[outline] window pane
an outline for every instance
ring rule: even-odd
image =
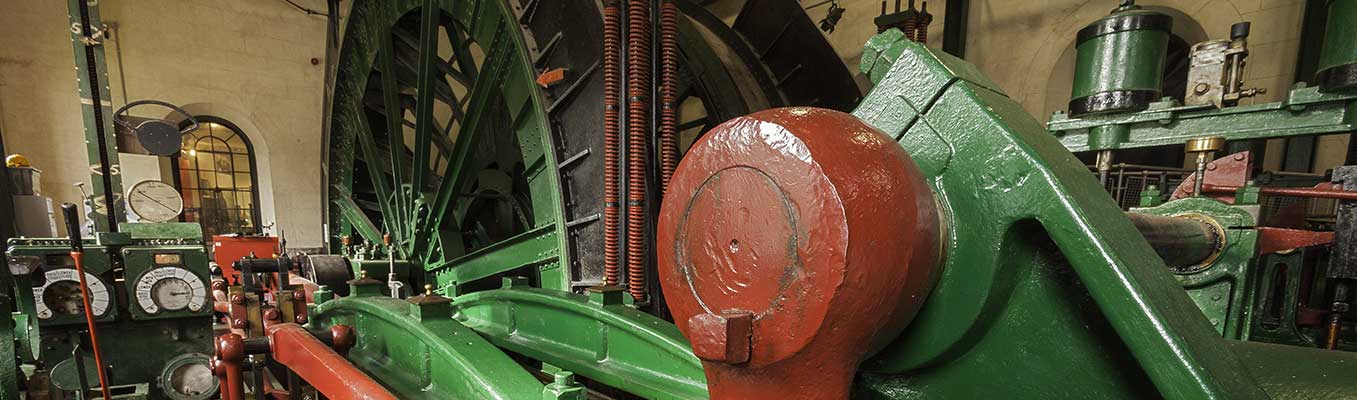
[[[253,189],[251,184],[252,180],[250,174],[246,173],[236,173],[235,176],[235,184],[237,189],[248,190]]]
[[[217,181],[215,172],[202,172],[199,176],[200,187],[208,190],[217,188]]]
[[[234,159],[234,167],[236,172],[241,172],[250,171],[251,167],[248,155],[241,154],[233,155]]]
[[[244,154],[247,153],[247,148],[241,136],[236,134],[232,134],[227,140],[227,144],[229,145],[231,152],[236,153],[240,153]]]
[[[240,208],[251,209],[253,208],[252,200],[253,202],[252,194],[251,192],[244,191],[240,192],[237,192],[237,204],[241,204]]]
[[[212,151],[212,144],[213,140],[209,137],[205,136],[200,138],[196,140],[192,148],[196,151],[200,152],[207,151]]]

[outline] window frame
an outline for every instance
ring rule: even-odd
[[[253,230],[245,233],[261,234],[263,229],[261,215],[260,194],[257,164],[255,149],[249,137],[238,126],[226,119],[210,115],[194,115],[199,124],[213,123],[223,126],[240,138],[246,149],[249,166],[251,204],[250,208]],[[181,174],[180,162],[182,158],[182,150],[170,157],[171,173],[174,187],[179,191],[180,195],[184,197],[184,189]],[[190,121],[186,120],[180,123],[181,130],[188,128],[192,125]],[[186,213],[180,213],[179,222],[186,222]],[[232,170],[233,176],[241,172],[237,170]],[[195,186],[195,190],[202,189]],[[229,234],[219,232],[217,234]]]

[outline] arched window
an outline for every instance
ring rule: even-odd
[[[235,233],[259,233],[260,213],[255,158],[251,144],[235,125],[223,119],[209,116],[197,116],[199,127],[185,136],[182,149],[172,162],[174,182],[184,199],[185,207],[181,220],[185,222],[197,222],[202,226],[205,238],[210,240],[211,236]]]

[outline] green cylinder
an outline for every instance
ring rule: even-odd
[[[1322,92],[1343,91],[1357,89],[1357,0],[1330,0],[1328,6],[1328,16],[1325,37],[1315,79]]]
[[[1074,116],[1109,112],[1142,110],[1161,96],[1162,77],[1172,22],[1171,16],[1130,6],[1117,9],[1112,14],[1089,25],[1078,32],[1076,45],[1077,57],[1071,101],[1069,107],[1070,114]]]

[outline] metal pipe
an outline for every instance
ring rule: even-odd
[[[1357,191],[1351,191],[1335,189],[1312,188],[1259,187],[1259,193],[1264,195],[1312,198],[1319,198],[1343,200],[1357,200]],[[1202,190],[1207,193],[1233,193],[1238,191],[1242,187],[1238,186],[1215,185],[1203,185]]]
[[[339,399],[356,398],[379,400],[384,399],[396,400],[396,396],[388,391],[381,385],[299,325],[290,323],[273,325],[268,330],[272,359],[289,368],[327,398]]]
[[[1212,259],[1223,246],[1224,234],[1218,226],[1196,217],[1168,217],[1132,212],[1127,212],[1126,215],[1168,266],[1175,268],[1197,265]]]
[[[103,361],[97,336],[95,319],[91,305],[89,288],[83,266],[83,246],[79,226],[79,218],[75,204],[65,202],[62,206],[63,213],[66,220],[71,249],[70,254],[73,260],[81,291],[81,299],[86,323],[89,335],[91,350],[95,357],[97,375],[100,383],[102,396],[106,400],[112,399],[109,389],[109,382],[105,369],[106,365]]]

